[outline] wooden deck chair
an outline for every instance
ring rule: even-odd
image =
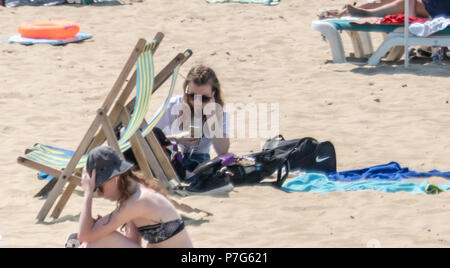
[[[172,96],[179,67],[192,55],[192,51],[187,50],[182,54],[178,54],[160,73],[156,78],[156,82],[164,82],[171,74],[169,70],[173,69],[171,86],[168,95],[159,111],[148,123],[144,120],[142,124],[141,135],[137,135],[137,140],[134,141],[134,147],[132,139],[121,146],[121,151],[123,152],[131,148],[137,160],[138,164],[147,176],[156,180],[162,188],[171,194],[176,194],[180,196],[187,196],[186,191],[179,189],[180,181],[167,156],[152,131],[155,126],[166,110]],[[171,198],[172,203],[180,210],[187,213],[204,213],[207,215],[212,215],[211,213],[191,207]],[[77,184],[76,180],[72,180],[66,189],[56,208],[64,206]],[[135,106],[136,100],[134,97],[123,110],[123,106],[121,114],[125,118],[116,122],[115,126],[122,122],[128,123],[131,107]],[[40,144],[34,147],[39,147],[40,150],[55,150],[55,148],[47,145]],[[56,148],[60,154],[67,154],[72,155],[67,150]],[[99,140],[93,144],[101,144],[105,137],[98,135]],[[154,83],[159,87],[160,83]],[[156,87],[153,92],[157,89]]]
[[[153,93],[172,75],[172,77],[176,77],[173,73],[174,69],[179,65],[180,66],[186,62],[192,56],[192,51],[188,49],[184,53],[180,53],[165,66],[155,78]],[[136,83],[136,72],[134,72],[122,95],[113,108],[109,116],[111,122],[116,122],[113,124],[114,130],[123,123],[120,117],[124,114],[124,105]],[[32,149],[27,149],[26,154],[32,151],[30,150],[38,149],[71,156],[73,155],[73,151],[69,151],[61,148],[56,148],[52,146],[40,144],[36,144]],[[91,149],[104,143],[106,139],[105,133],[100,131],[91,142],[88,151]],[[36,197],[41,197],[46,196],[53,187],[57,180],[52,180],[34,196]],[[135,105],[136,98],[134,96],[126,106],[128,113],[125,113],[128,115]],[[163,106],[165,108],[169,102],[173,92],[173,88],[172,86],[166,99]],[[151,129],[149,127],[144,135],[148,134],[147,140],[152,137]],[[171,167],[164,170],[171,175],[176,172],[170,172],[174,169]],[[148,124],[144,120],[142,129],[145,129]],[[169,161],[166,156],[166,159],[160,158],[162,163]],[[171,176],[178,180],[176,174]],[[153,120],[157,117],[161,117],[157,114]],[[176,85],[173,81],[171,85]]]
[[[163,82],[167,80],[172,72],[172,81],[169,93],[162,108],[149,123],[143,123],[143,128],[142,133],[146,138],[147,144],[141,137],[141,135],[137,135],[138,141],[135,141],[135,146],[131,146],[133,139],[132,137],[131,142],[124,143],[120,150],[125,151],[131,147],[134,152],[140,167],[147,167],[143,170],[150,179],[152,176],[151,170],[156,176],[155,178],[162,187],[166,189],[169,193],[175,193],[185,197],[187,193],[177,187],[180,183],[175,171],[156,138],[151,131],[163,114],[171,98],[174,89],[176,74],[171,71],[175,68],[175,72],[178,72],[178,68],[192,55],[192,50],[186,50],[183,54],[179,54],[156,76],[154,92]],[[73,177],[69,182],[69,184],[51,216],[57,218],[62,209],[65,205],[76,186],[79,185],[79,180]],[[172,203],[180,210],[187,213],[203,213],[207,215],[212,215],[211,213],[190,207],[171,198]],[[73,152],[46,145],[38,144],[33,148],[48,151],[55,151],[59,154],[67,154],[69,159],[72,156]],[[135,104],[135,97],[127,104],[128,110],[121,109],[113,109],[111,113],[110,118],[114,115],[114,118],[118,116],[118,112],[125,116],[124,122],[128,122],[129,113],[126,112]],[[45,195],[52,188],[56,181],[52,179],[40,192],[37,196]],[[101,136],[102,131],[96,136],[97,141],[92,144],[100,144],[104,142],[105,137]],[[128,85],[136,81],[135,73]],[[119,121],[114,125],[116,126],[123,121]],[[150,165],[150,169],[146,165]]]
[[[163,37],[162,33],[158,33],[153,41],[148,44],[143,39],[139,40],[125,66],[101,108],[99,109],[95,118],[76,151],[72,152],[54,147],[39,144],[28,150],[26,156],[17,158],[19,163],[32,168],[42,171],[58,178],[45,203],[37,217],[39,221],[43,221],[67,182],[70,182],[65,193],[71,193],[76,186],[80,184],[80,179],[77,173],[80,174],[80,169],[85,165],[87,158],[87,154],[92,147],[93,142],[100,134],[95,135],[100,126],[102,128],[99,133],[103,134],[110,145],[120,153],[131,147],[138,152],[140,163],[138,163],[147,175],[151,176],[150,168],[144,164],[148,163],[142,159],[142,147],[139,141],[139,137],[142,137],[140,131],[137,131],[144,120],[145,115],[148,110],[148,103],[154,88],[154,80],[152,55],[158,46]],[[111,118],[107,113],[117,98],[115,109],[116,110],[125,103],[133,88],[136,81],[136,100],[133,115],[126,118],[127,127],[124,134],[118,142],[115,136]],[[52,215],[57,219],[71,194],[62,196]],[[133,66],[137,60],[137,70],[123,91],[122,88]],[[175,78],[179,65],[173,74]],[[123,108],[121,114],[126,114]],[[122,95],[118,95],[122,90]]]

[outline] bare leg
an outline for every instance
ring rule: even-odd
[[[397,0],[379,0],[378,2],[376,1],[369,2],[362,4],[354,6],[355,7],[359,9],[370,9],[377,8],[395,1]],[[346,16],[350,15],[347,6],[349,5],[346,5],[343,10],[339,11],[335,11],[337,15],[335,16],[339,17]]]
[[[368,9],[378,8],[379,7],[390,3],[395,1],[397,0],[382,0],[378,2],[370,2],[363,4],[355,6],[355,7],[359,8]]]
[[[351,15],[364,16],[369,16],[383,17],[387,15],[394,14],[400,14],[404,13],[405,0],[396,0],[390,3],[377,7],[378,8],[367,9],[350,6],[347,6],[348,11]],[[430,15],[426,10],[421,0],[407,0],[410,1],[410,16],[415,17],[417,16],[426,18],[430,16]]]
[[[137,244],[133,241],[118,232],[115,232],[110,235],[99,240],[91,243],[85,243],[80,247],[91,248],[140,248],[141,246]]]

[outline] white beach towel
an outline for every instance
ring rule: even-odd
[[[450,18],[442,17],[437,17],[432,20],[428,21],[424,23],[414,23],[410,25],[409,29],[411,33],[417,36],[422,37],[427,37],[445,29],[450,25]]]

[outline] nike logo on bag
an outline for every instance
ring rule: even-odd
[[[324,161],[330,158],[329,156],[323,157],[321,157],[317,156],[315,160],[317,163],[323,162]]]

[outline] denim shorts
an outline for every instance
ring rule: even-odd
[[[191,154],[193,155],[188,154],[184,154],[183,157],[182,164],[185,169],[192,172],[198,165],[206,161],[210,160],[210,155],[208,154]]]
[[[440,15],[449,16],[450,16],[450,1],[448,0],[422,0],[423,3],[426,9],[431,16],[431,17],[435,17]]]
[[[187,170],[191,172],[200,164],[211,159],[209,154],[184,154],[183,156],[182,163],[183,167]],[[188,178],[184,178],[184,181],[190,183],[194,181],[195,180],[195,176],[193,176]]]

